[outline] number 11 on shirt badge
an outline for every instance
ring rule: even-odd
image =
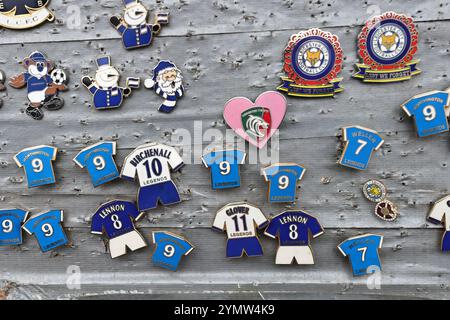
[[[416,130],[418,137],[424,137],[444,132],[449,131],[448,118],[450,109],[449,108],[450,99],[449,96],[449,92],[443,91],[438,91],[434,90],[429,92],[417,95],[408,100],[401,105],[402,108],[409,117],[414,117]]]
[[[270,202],[295,202],[296,198],[297,183],[301,180],[306,170],[304,167],[294,163],[277,163],[262,169],[261,173],[269,184],[268,191],[268,198]]]

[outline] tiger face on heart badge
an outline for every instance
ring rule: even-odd
[[[283,120],[286,113],[287,105],[287,101],[283,95],[274,91],[267,91],[258,96],[254,103],[250,99],[243,97],[234,97],[225,104],[224,113],[224,118],[227,124],[240,136],[253,145],[261,149],[266,145],[268,141],[278,128]]]

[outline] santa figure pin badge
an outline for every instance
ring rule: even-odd
[[[46,21],[53,21],[55,17],[53,13],[47,8],[47,6],[51,0],[0,0],[0,26],[11,29],[26,29],[34,27]]]
[[[284,70],[288,76],[280,78],[283,83],[277,89],[288,94],[289,96],[302,97],[329,97],[333,95],[344,90],[340,85],[342,78],[337,78],[338,73],[342,70],[343,53],[337,36],[328,32],[313,28],[291,36],[290,40],[284,52]]]
[[[363,63],[356,65],[359,70],[353,76],[360,79],[365,82],[381,83],[382,82],[394,82],[407,80],[421,72],[417,67],[419,60],[414,60],[414,55],[417,51],[418,37],[418,33],[411,17],[393,12],[386,12],[367,21],[358,37],[358,52]]]
[[[56,68],[53,62],[48,59],[43,53],[36,51],[23,60],[22,64],[26,71],[9,78],[9,85],[17,89],[27,87],[29,103],[25,113],[36,120],[41,120],[45,114],[41,111],[42,106],[51,111],[62,109],[65,101],[57,95],[59,91],[67,90],[66,84],[68,80],[66,73],[61,69]]]
[[[148,9],[137,0],[123,0],[125,7],[123,17],[117,16],[112,16],[110,19],[111,24],[116,28],[121,35],[125,49],[131,49],[143,47],[150,45],[154,34],[160,33],[161,25],[168,24],[169,13],[157,13],[155,16],[155,20],[153,24],[147,23]]]
[[[183,76],[180,70],[170,61],[161,60],[153,70],[152,78],[145,79],[144,86],[148,89],[153,90],[164,99],[163,103],[159,106],[158,111],[166,113],[170,113],[175,109],[177,102],[184,94],[184,87],[182,83]]]
[[[120,75],[117,69],[111,65],[111,58],[108,56],[100,56],[96,61],[98,68],[95,75],[95,80],[89,76],[84,76],[81,80],[82,84],[87,88],[92,95],[93,99],[93,103],[96,109],[111,109],[120,107],[124,99],[131,95],[132,88],[139,88],[140,84],[140,78],[127,78],[126,87],[120,87],[119,84]]]

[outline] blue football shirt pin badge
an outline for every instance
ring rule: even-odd
[[[88,171],[92,182],[95,188],[96,187],[111,181],[119,177],[120,175],[113,157],[116,153],[116,142],[112,141],[102,141],[85,148],[78,153],[73,160],[80,168],[86,168]]]
[[[19,1],[15,0],[0,0],[0,26],[11,29],[25,29],[32,28],[46,21],[53,21],[55,17],[52,11],[47,8],[50,0],[23,0]]]
[[[109,239],[108,244],[111,258],[115,258],[127,254],[127,248],[132,251],[135,251],[147,246],[146,242],[140,233],[135,228],[134,223],[144,214],[139,212],[135,204],[131,201],[113,200],[103,204],[97,209],[92,218],[91,225],[91,233],[101,235],[105,233]]]
[[[215,230],[228,233],[227,234],[226,258],[241,258],[245,253],[248,257],[259,256],[263,255],[263,250],[257,235],[257,229],[262,229],[268,224],[268,220],[259,208],[246,202],[234,202],[226,205],[217,211],[212,227]]]
[[[375,234],[364,234],[358,236],[352,237],[345,240],[341,243],[337,247],[344,257],[348,256],[349,258],[354,276],[358,276],[376,273],[381,271],[381,265],[378,250],[382,248],[383,236]]]
[[[35,236],[37,240],[42,252],[46,252],[67,244],[68,240],[62,225],[63,220],[63,210],[52,210],[44,212],[31,216],[22,227],[29,234]]]
[[[342,78],[337,77],[342,68],[343,54],[338,37],[331,33],[314,28],[306,31],[302,31],[297,34],[292,35],[284,52],[284,70],[287,76],[281,78],[282,83],[277,89],[288,94],[289,96],[300,97],[331,97],[344,90],[340,85]]]
[[[64,100],[58,96],[58,92],[67,90],[68,77],[64,70],[59,68],[55,68],[55,64],[50,60],[41,52],[35,51],[22,61],[22,65],[26,71],[13,76],[9,80],[9,85],[14,88],[19,89],[26,86],[27,90],[29,103],[25,113],[36,120],[41,120],[44,114],[41,108],[44,107],[49,111],[58,110],[62,108],[64,104]]]
[[[179,203],[181,199],[177,188],[171,177],[171,170],[175,172],[181,169],[184,165],[183,160],[174,147],[157,143],[148,143],[138,147],[129,154],[125,159],[122,168],[121,177],[128,180],[133,180],[137,176],[140,187],[138,193],[137,200],[139,211],[144,211],[154,209],[160,203],[166,206]]]
[[[153,70],[152,78],[145,79],[144,84],[145,88],[153,90],[164,100],[157,110],[164,113],[169,113],[174,110],[179,99],[183,97],[184,93],[183,78],[182,72],[178,69],[174,63],[166,60],[160,60]]]
[[[162,25],[168,24],[169,16],[169,12],[156,12],[155,19],[153,25],[147,22],[149,11],[139,0],[123,0],[125,7],[124,12],[122,16],[117,16],[117,15],[110,17],[110,21],[113,26],[121,35],[123,44],[126,50],[149,46],[152,42],[153,36],[159,33]]]
[[[295,202],[298,182],[301,180],[306,170],[304,167],[295,163],[276,163],[262,169],[261,173],[269,184],[268,189],[268,198],[270,202]]]
[[[140,87],[140,78],[132,77],[128,77],[126,80],[126,87],[119,87],[120,73],[111,63],[111,58],[108,56],[101,56],[96,59],[97,69],[95,74],[95,78],[88,76],[83,76],[81,80],[82,84],[88,89],[92,96],[92,101],[95,109],[111,109],[120,107],[124,99],[130,96],[132,92],[132,89],[136,89]]]
[[[18,245],[22,244],[23,240],[22,233],[22,225],[27,219],[29,212],[25,210],[16,208],[14,209],[4,209],[0,210],[0,225],[2,226],[0,229],[0,246],[7,246]]]
[[[182,258],[190,254],[195,247],[188,240],[182,236],[175,234],[171,232],[163,231],[154,231],[152,234],[153,242],[156,246],[152,258],[152,263],[158,266],[175,272],[178,268]]]
[[[435,224],[443,224],[445,229],[442,237],[441,244],[441,250],[445,252],[450,251],[450,194],[438,200],[434,203],[428,215],[427,220]]]
[[[245,163],[246,153],[240,150],[234,149],[229,149],[227,150],[215,150],[205,153],[202,157],[202,161],[205,167],[211,169],[211,185],[214,190],[231,188],[240,187],[240,177],[239,166]]]
[[[364,170],[368,167],[369,161],[373,152],[376,151],[383,145],[384,141],[380,134],[374,130],[358,126],[350,126],[342,128],[342,136],[340,138],[342,152],[340,149],[341,154],[339,158],[338,163],[344,166],[360,170]]]
[[[13,157],[16,163],[20,168],[24,167],[25,174],[27,178],[28,188],[31,188],[44,185],[51,184],[56,182],[52,164],[52,161],[56,160],[57,152],[57,148],[52,146],[43,145],[27,148],[22,150]]]
[[[398,207],[391,201],[386,199],[387,193],[387,189],[383,183],[377,180],[372,179],[366,182],[363,186],[363,193],[366,199],[372,202],[376,203],[374,212],[377,217],[385,221],[394,221],[398,216]]]
[[[310,236],[316,238],[323,234],[324,230],[317,219],[309,214],[301,210],[287,210],[273,217],[265,230],[265,235],[274,239],[278,238],[279,244],[276,255],[275,264],[280,265],[291,265],[295,260],[297,264],[304,265],[314,265],[314,258],[310,243]]]
[[[401,106],[405,113],[410,117],[414,117],[415,126],[418,137],[424,137],[449,131],[448,116],[450,99],[449,97],[450,93],[446,91],[440,91],[435,90],[424,93],[414,96],[402,104]]]
[[[418,39],[418,34],[412,18],[402,14],[398,14],[394,12],[386,12],[381,15],[373,17],[365,24],[358,37],[358,52],[363,63],[356,65],[359,70],[353,77],[360,79],[365,82],[377,83],[394,82],[407,80],[421,72],[417,67],[419,60],[414,60],[414,55],[417,51]]]

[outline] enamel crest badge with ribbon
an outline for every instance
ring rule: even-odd
[[[54,21],[54,14],[46,7],[51,0],[0,0],[0,26],[12,29],[25,29],[34,27],[46,21]]]
[[[315,28],[296,34],[292,35],[284,53],[284,70],[288,76],[281,78],[283,83],[277,89],[286,93],[291,96],[304,97],[328,97],[344,90],[340,85],[341,78],[337,78],[338,73],[342,70],[343,53],[337,36],[325,31]]]
[[[394,82],[407,80],[422,71],[416,68],[419,60],[414,60],[414,55],[417,51],[418,37],[418,33],[411,17],[393,12],[387,12],[379,16],[376,16],[369,20],[363,28],[358,37],[358,51],[363,63],[356,65],[359,70],[353,77],[361,79],[365,82]]]

